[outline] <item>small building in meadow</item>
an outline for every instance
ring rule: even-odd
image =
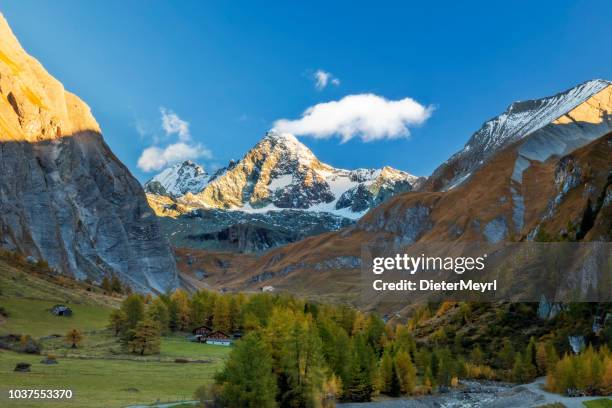
[[[206,344],[216,345],[229,346],[233,343],[230,336],[220,331],[216,331],[212,333],[206,338]]]
[[[57,304],[50,309],[51,313],[56,316],[70,317],[73,313],[71,309],[65,305]]]
[[[193,335],[194,333],[195,341],[201,342],[205,342],[208,337],[213,333],[213,331],[210,327],[203,325],[205,326],[199,326],[192,330]]]

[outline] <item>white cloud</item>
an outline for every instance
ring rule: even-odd
[[[176,136],[178,140],[165,146],[150,146],[143,150],[138,160],[137,164],[140,169],[146,172],[156,171],[174,163],[186,160],[193,160],[201,158],[211,159],[212,155],[211,151],[201,144],[196,144],[191,142],[191,136],[188,122],[183,120],[175,113],[172,110],[160,107],[161,119],[161,128],[167,137],[165,139],[168,143],[168,138]],[[137,122],[136,127],[137,132],[141,135],[149,133],[143,122]],[[159,138],[153,137],[153,143],[156,144],[160,142]]]
[[[319,69],[314,73],[313,78],[315,82],[315,86],[318,90],[322,90],[330,83],[335,86],[340,86],[340,81],[338,78],[334,77],[332,73]]]
[[[186,160],[192,160],[200,158],[212,158],[212,153],[206,148],[201,145],[192,145],[182,142],[179,142],[169,145],[163,148],[152,146],[145,149],[138,160],[138,167],[146,172],[159,170],[171,164]]]
[[[275,122],[273,127],[278,131],[291,133],[298,136],[303,135],[319,138],[328,138],[339,134],[343,142],[359,136],[365,142],[383,139],[392,139],[410,136],[409,127],[422,124],[429,118],[433,110],[431,106],[424,106],[409,97],[399,100],[388,100],[383,97],[372,94],[347,95],[338,101],[334,101],[318,104],[308,108],[299,119],[293,120],[282,119]]]
[[[162,127],[168,137],[176,133],[181,141],[187,141],[191,139],[189,127],[189,123],[183,120],[175,113],[171,110],[161,107],[160,110],[161,113]]]

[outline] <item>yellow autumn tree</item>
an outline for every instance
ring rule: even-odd
[[[416,383],[416,369],[410,358],[410,355],[404,350],[400,350],[397,354],[395,358],[395,366],[399,380],[401,392],[405,394],[412,394],[414,391]]]
[[[174,329],[181,331],[187,330],[189,328],[190,320],[190,312],[189,297],[187,293],[181,289],[177,289],[171,296],[170,322]]]
[[[214,307],[213,316],[213,329],[228,333],[231,327],[230,314],[230,306],[227,297],[221,296],[216,299]]]

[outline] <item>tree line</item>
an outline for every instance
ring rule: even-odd
[[[180,289],[173,293],[155,297],[132,294],[126,297],[120,309],[112,312],[109,327],[131,353],[150,354],[159,352],[161,335],[172,332],[188,332],[202,324],[230,334],[239,330],[245,337],[235,343],[224,369],[216,375],[213,385],[204,385],[197,390],[197,397],[210,406],[295,407],[331,407],[336,400],[360,402],[369,400],[378,393],[391,396],[428,394],[449,387],[457,386],[461,378],[502,380],[523,383],[548,374],[548,388],[558,393],[581,387],[582,383],[567,374],[569,367],[588,366],[593,379],[585,393],[610,393],[610,354],[605,346],[584,353],[589,356],[597,355],[597,363],[590,357],[561,356],[555,338],[550,336],[531,337],[525,344],[504,335],[497,335],[501,340],[493,349],[481,347],[480,343],[471,343],[458,334],[451,335],[452,324],[466,325],[470,316],[478,313],[476,304],[428,305],[417,310],[407,323],[387,323],[377,315],[364,313],[348,306],[313,303],[287,294],[224,294],[203,290],[190,295]],[[446,314],[456,316],[433,332],[416,340],[414,334],[428,319]],[[530,307],[517,307],[515,319],[524,319],[532,313]],[[510,318],[497,310],[495,319],[508,325]],[[487,328],[494,331],[496,323],[491,323]]]

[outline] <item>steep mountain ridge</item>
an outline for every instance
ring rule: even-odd
[[[530,136],[550,124],[581,120],[574,118],[568,113],[579,106],[588,105],[593,98],[597,99],[599,94],[608,94],[612,82],[605,80],[597,79],[585,82],[565,91],[549,97],[512,103],[504,113],[484,123],[481,128],[472,135],[463,149],[452,156],[435,170],[425,184],[424,189],[428,191],[443,191],[461,184],[479,167],[497,152],[507,146],[517,141]]]
[[[175,261],[166,240],[162,236],[156,218],[148,206],[142,188],[126,167],[117,159],[103,140],[100,129],[87,105],[74,95],[64,90],[62,84],[46,72],[42,65],[23,50],[4,18],[0,16],[0,166],[0,246],[45,260],[58,271],[83,279],[100,280],[102,276],[115,273],[138,290],[147,291],[153,289],[163,291],[178,286]]]

